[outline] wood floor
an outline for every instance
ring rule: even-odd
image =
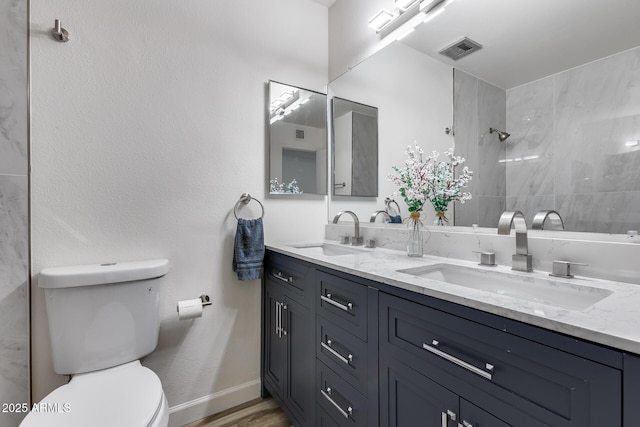
[[[287,418],[278,405],[273,399],[259,399],[254,400],[203,419],[183,426],[184,427],[291,427],[292,423]]]

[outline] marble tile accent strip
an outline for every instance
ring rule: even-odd
[[[498,141],[497,137],[489,132],[490,128],[506,129],[506,93],[507,92],[454,68],[454,116],[455,152],[467,159],[466,165],[475,173],[467,190],[473,195],[473,199],[465,204],[456,203],[454,211],[455,225],[481,224],[487,226],[493,225],[493,217],[485,216],[487,208],[492,212],[505,206],[506,186],[506,166],[501,160],[505,158],[506,145]],[[490,197],[496,203],[493,207],[486,204]]]
[[[28,370],[29,310],[28,269],[27,176],[0,175],[0,361],[0,402],[13,403],[28,402]],[[0,413],[0,425],[18,425],[24,414],[18,413]]]
[[[27,39],[27,0],[9,0],[0,2],[0,61],[0,174],[11,174],[26,175],[28,170],[27,155]]]

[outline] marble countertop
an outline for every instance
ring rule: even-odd
[[[267,243],[267,249],[332,269],[487,312],[618,349],[640,354],[640,285],[577,276],[571,279],[552,278],[545,272],[535,271],[528,273],[513,272],[508,266],[484,267],[473,262],[450,258],[431,256],[411,258],[401,251],[380,248],[370,249],[359,247],[358,253],[333,256],[322,255],[320,251],[294,247],[311,242]],[[437,264],[442,263],[477,269],[476,271],[498,272],[515,276],[519,281],[535,278],[565,283],[571,286],[584,286],[612,291],[611,295],[582,310],[566,309],[538,302],[534,302],[499,294],[415,276],[397,270]],[[340,246],[336,241],[320,241],[313,244],[325,243]]]

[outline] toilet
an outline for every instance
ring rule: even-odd
[[[49,268],[40,271],[38,285],[44,289],[52,350],[54,371],[59,374],[73,376],[69,382],[50,393],[41,401],[33,405],[30,412],[21,423],[20,427],[112,427],[116,426],[137,427],[167,427],[169,417],[168,404],[159,379],[155,373],[141,364],[139,359],[153,351],[157,345],[159,328],[159,288],[161,279],[169,270],[168,259]]]

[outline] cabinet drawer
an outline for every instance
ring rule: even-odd
[[[329,368],[318,360],[316,364],[316,369],[318,393],[316,399],[318,403],[333,419],[339,426],[360,426],[367,427],[368,409],[366,398],[360,393]]]
[[[317,272],[317,313],[331,321],[363,340],[367,341],[367,287],[358,283],[322,272]]]
[[[367,393],[367,372],[369,361],[369,356],[366,342],[350,334],[331,322],[317,315],[316,329],[317,327],[316,342],[316,356],[364,395]]]
[[[312,266],[282,254],[272,252],[268,252],[269,254],[265,270],[267,280],[278,283],[284,287],[287,296],[306,307],[311,309],[314,290],[314,276],[315,270]]]
[[[557,426],[578,426],[621,425],[621,374],[619,370],[459,317],[386,294],[380,294],[380,350],[386,352],[461,395],[474,397],[474,390],[483,390],[483,396],[490,396],[482,408],[516,405],[545,424]],[[506,422],[514,424],[514,420],[500,416]]]

